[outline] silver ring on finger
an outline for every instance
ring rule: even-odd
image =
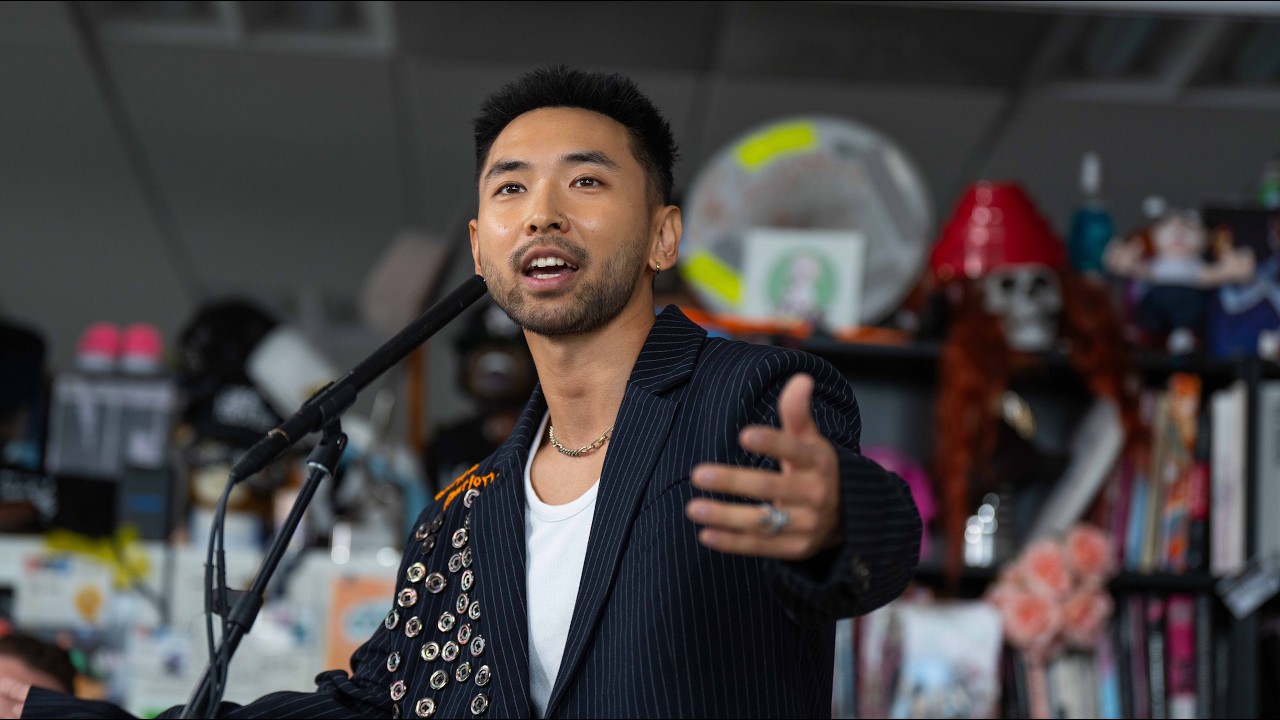
[[[778,535],[789,523],[790,517],[788,512],[779,508],[771,502],[760,503],[760,508],[764,511],[760,518],[759,525],[767,536],[772,537]]]

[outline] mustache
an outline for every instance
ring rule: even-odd
[[[509,262],[513,273],[518,274],[523,272],[522,259],[531,248],[538,247],[552,246],[561,251],[574,265],[581,267],[590,260],[590,254],[586,248],[561,236],[548,235],[536,237],[518,247],[511,255]]]

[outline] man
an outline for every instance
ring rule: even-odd
[[[835,618],[870,611],[900,594],[915,570],[921,523],[905,483],[858,454],[860,422],[850,386],[826,363],[802,353],[711,338],[672,307],[654,318],[652,277],[677,262],[681,214],[670,202],[675,147],[667,123],[634,85],[623,79],[554,68],[528,74],[488,99],[476,123],[478,215],[469,225],[474,262],[496,302],[524,329],[540,380],[509,440],[436,496],[407,540],[396,597],[382,628],[352,656],[354,677],[338,670],[320,675],[316,694],[277,693],[229,713],[235,717],[458,716],[816,716],[829,713]],[[35,690],[25,708],[30,716],[76,711]]]

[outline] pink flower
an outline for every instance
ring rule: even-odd
[[[1100,640],[1113,609],[1113,603],[1109,595],[1100,588],[1092,587],[1080,591],[1068,598],[1062,606],[1062,635],[1068,644],[1081,649],[1093,649]]]
[[[1020,573],[1028,589],[1053,599],[1060,599],[1067,595],[1071,589],[1073,578],[1067,566],[1066,554],[1059,544],[1051,540],[1046,539],[1037,541],[1026,547],[1018,563]]]
[[[1070,566],[1086,584],[1096,584],[1104,582],[1115,574],[1117,567],[1115,553],[1109,538],[1103,531],[1096,527],[1088,525],[1077,525],[1070,530],[1065,541],[1067,558]]]
[[[1010,589],[1001,608],[1005,634],[1011,644],[1029,654],[1037,656],[1047,655],[1054,644],[1062,622],[1061,610],[1058,604],[1043,595],[1016,589]]]

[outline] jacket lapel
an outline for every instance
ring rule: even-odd
[[[573,681],[613,586],[619,563],[631,530],[632,522],[668,433],[679,402],[662,394],[691,375],[705,332],[671,306],[658,317],[631,374],[605,460],[581,580],[561,665],[547,707],[547,717],[554,717],[567,686]]]
[[[528,662],[529,650],[528,637],[523,474],[531,439],[547,407],[539,386],[531,397],[510,437],[496,453],[492,469],[498,475],[476,500],[472,509],[473,547],[476,555],[477,589],[483,601],[480,631],[492,651],[493,690],[490,694],[493,717],[531,717]]]

